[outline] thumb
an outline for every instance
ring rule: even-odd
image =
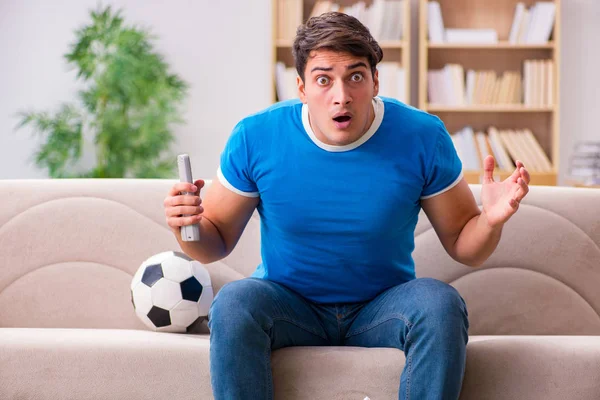
[[[194,194],[198,196],[200,194],[200,190],[204,187],[205,183],[205,181],[201,179],[199,179],[194,181],[194,185],[199,189]]]
[[[494,182],[493,175],[495,163],[495,160],[493,156],[489,155],[484,159],[483,167],[484,165],[484,170],[483,183],[490,183]]]

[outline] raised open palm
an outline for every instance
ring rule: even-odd
[[[481,198],[483,210],[486,214],[488,222],[491,226],[499,225],[504,223],[517,211],[520,202],[529,191],[530,176],[523,164],[519,161],[516,162],[516,170],[507,178],[501,182],[494,181],[493,176],[495,161],[493,156],[488,156],[484,161],[484,176],[482,184]]]

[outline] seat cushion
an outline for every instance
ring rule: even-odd
[[[212,399],[209,375],[209,335],[174,334],[135,330],[0,328],[0,399],[76,399],[80,400],[125,399]]]
[[[475,336],[470,338],[467,350],[467,366],[460,400],[505,400],[510,399],[529,400],[600,399],[600,336]],[[387,399],[397,399],[401,372],[404,365],[404,355],[400,350],[390,349],[296,347],[279,350],[273,354],[274,387],[277,399],[295,400],[306,399],[353,399],[362,400],[368,395],[372,400]]]
[[[134,330],[0,328],[0,399],[144,399],[166,398],[189,399],[212,399],[209,371],[209,340],[206,334],[173,334]],[[490,400],[527,399],[563,400],[569,398],[584,400],[600,400],[600,336],[475,336],[470,338],[467,354],[467,367],[461,400],[482,399]],[[404,366],[404,355],[400,350],[383,348],[329,347],[294,347],[276,350],[272,356],[275,398],[288,400],[349,399],[363,400],[367,395],[373,400],[397,398],[400,374]]]

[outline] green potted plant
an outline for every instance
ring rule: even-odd
[[[175,174],[175,159],[168,151],[174,138],[171,131],[172,124],[182,122],[177,109],[186,96],[188,85],[176,75],[168,71],[168,65],[154,49],[151,40],[155,38],[146,30],[126,25],[120,11],[114,12],[110,6],[90,12],[92,22],[76,31],[76,40],[69,52],[64,55],[68,63],[77,69],[77,78],[83,81],[83,88],[78,93],[78,101],[74,104],[62,104],[55,113],[45,112],[21,112],[18,128],[28,125],[45,139],[35,154],[35,163],[38,167],[47,168],[51,178],[169,178]],[[95,155],[95,166],[90,170],[77,171],[76,164],[81,159],[84,142],[88,136],[92,142]]]

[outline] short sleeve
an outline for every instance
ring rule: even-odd
[[[462,163],[457,153],[451,138],[442,121],[436,118],[434,137],[436,142],[433,148],[433,153],[426,177],[426,182],[422,192],[421,199],[425,199],[433,197],[450,189],[456,185],[461,181],[463,176],[462,169]]]
[[[248,142],[243,122],[239,122],[235,127],[230,136],[220,157],[220,165],[218,171],[218,180],[227,188],[234,192],[247,197],[258,197],[259,193],[256,184],[252,178],[248,147]]]

